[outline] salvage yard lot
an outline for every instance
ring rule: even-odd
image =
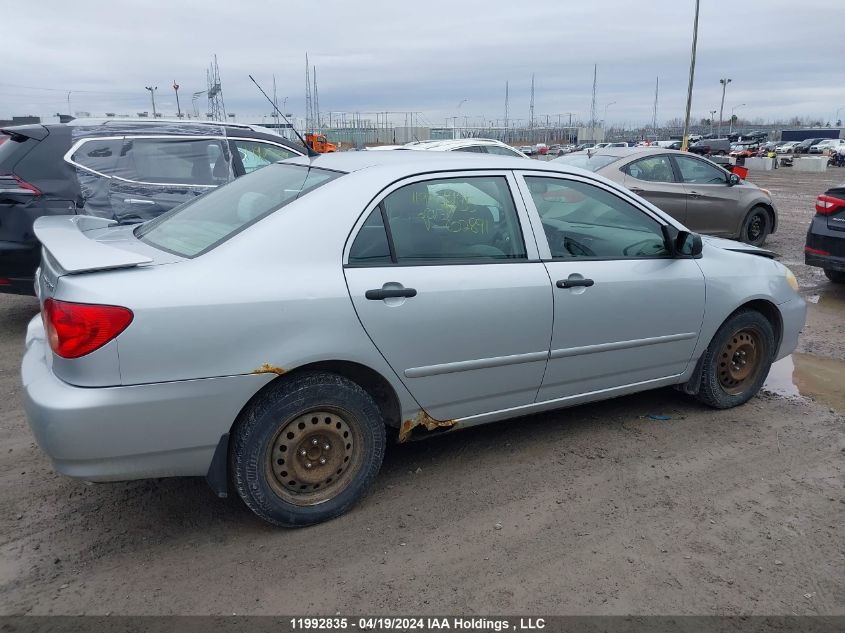
[[[348,514],[323,525],[300,530],[276,529],[255,518],[236,497],[217,500],[202,479],[160,480],[90,486],[55,474],[30,434],[22,407],[19,366],[26,323],[38,310],[34,298],[0,296],[0,614],[220,614],[363,613],[420,614],[517,612],[531,614],[828,614],[845,612],[845,553],[843,549],[845,430],[840,383],[832,385],[845,357],[845,287],[834,287],[819,270],[802,265],[804,236],[816,195],[845,178],[845,170],[805,175],[785,169],[749,178],[772,192],[780,213],[780,227],[767,243],[795,273],[811,306],[798,351],[801,357],[825,363],[826,370],[798,384],[816,400],[763,393],[741,408],[714,412],[671,388],[473,429],[424,442],[389,447],[384,465],[371,493]]]

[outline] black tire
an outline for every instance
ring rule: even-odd
[[[772,219],[767,209],[762,206],[755,206],[750,210],[743,223],[740,238],[743,242],[756,246],[762,246],[770,233],[772,226]]]
[[[831,269],[824,269],[825,274],[829,280],[835,283],[845,284],[845,272]]]
[[[341,515],[363,496],[379,471],[385,451],[386,429],[379,408],[369,394],[357,384],[339,375],[319,372],[309,372],[288,377],[273,384],[243,412],[233,428],[230,452],[230,468],[233,484],[244,503],[259,517],[275,525],[286,527],[301,527],[315,524]]]
[[[732,315],[718,330],[704,354],[700,389],[697,398],[702,402],[712,407],[722,409],[734,407],[745,403],[758,393],[769,372],[775,352],[775,335],[770,322],[760,313],[754,310],[745,310]],[[754,360],[756,364],[746,378],[734,384],[736,376],[731,373],[736,366],[734,360],[741,350],[747,349],[748,339],[755,339],[756,355]],[[742,355],[742,359],[747,358],[747,353]]]

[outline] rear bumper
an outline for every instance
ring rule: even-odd
[[[35,317],[28,327],[26,347],[21,370],[26,411],[32,431],[39,445],[51,460],[57,471],[68,476],[93,481],[114,481],[155,477],[206,475],[220,437],[229,431],[240,410],[257,391],[273,377],[265,375],[244,375],[163,383],[101,388],[82,388],[67,384],[54,375],[47,361],[47,347],[39,317]]]
[[[827,256],[816,255],[805,253],[805,264],[809,266],[819,267],[824,269],[842,272],[845,272],[845,257]]]
[[[0,281],[0,293],[4,293],[34,295],[34,272],[38,266],[40,259],[40,243],[28,244],[4,241],[0,241]]]
[[[828,224],[828,217],[816,215],[812,220],[806,238],[806,246],[829,254],[826,255],[805,252],[805,261],[807,265],[838,271],[845,271],[845,231],[833,229]]]

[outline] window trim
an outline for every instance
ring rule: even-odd
[[[205,185],[182,183],[158,183],[129,179],[118,176],[105,174],[77,162],[72,159],[73,154],[86,143],[107,140],[117,140],[124,141],[128,139],[157,139],[180,140],[217,140],[229,150],[230,146],[227,141],[231,140],[235,141],[239,140],[264,142],[291,151],[299,156],[304,155],[289,146],[264,139],[256,139],[248,137],[235,137],[215,135],[163,135],[159,134],[147,135],[122,134],[117,136],[101,136],[87,137],[76,141],[64,155],[63,159],[66,163],[101,177],[130,183],[161,187],[186,187],[210,189],[218,187],[220,185]]]
[[[354,223],[344,246],[342,264],[344,268],[356,268],[426,266],[509,264],[520,264],[541,261],[541,255],[528,211],[523,199],[517,178],[512,170],[465,170],[437,171],[420,173],[397,180],[382,188],[364,209]],[[516,259],[474,259],[458,258],[412,262],[349,262],[349,252],[362,227],[373,211],[381,205],[391,255],[395,260],[395,252],[389,225],[384,214],[382,202],[393,192],[407,185],[436,180],[463,178],[461,177],[503,177],[506,182],[514,207],[526,254],[526,258]]]
[[[516,172],[521,193],[527,207],[540,254],[540,260],[545,263],[569,262],[612,261],[623,261],[647,259],[667,260],[673,257],[656,257],[652,256],[638,257],[589,257],[565,259],[553,257],[542,224],[542,219],[535,205],[525,177],[541,177],[560,180],[581,182],[602,189],[634,207],[656,222],[661,226],[671,226],[678,230],[688,230],[679,223],[670,217],[665,217],[635,200],[623,189],[610,186],[606,183],[596,179],[581,175],[529,170],[520,170]]]

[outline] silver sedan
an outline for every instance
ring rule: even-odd
[[[672,385],[717,409],[741,405],[757,394],[772,362],[793,351],[806,314],[792,273],[757,247],[693,234],[675,219],[608,179],[560,164],[462,153],[347,152],[275,163],[134,228],[84,216],[44,217],[35,226],[45,251],[36,285],[43,312],[29,323],[22,369],[26,407],[34,435],[59,472],[85,480],[104,481],[169,476],[204,476],[221,497],[231,489],[261,518],[283,527],[309,525],[341,514],[363,495],[380,468],[388,434],[405,441],[532,413]]]

